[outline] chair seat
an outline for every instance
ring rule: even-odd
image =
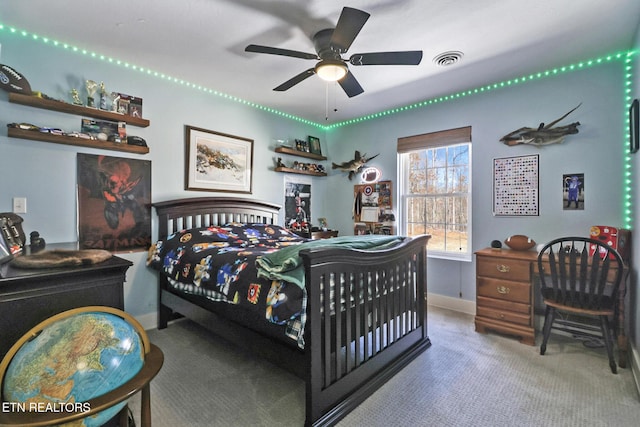
[[[570,312],[576,314],[586,315],[591,316],[610,316],[614,315],[614,308],[596,309],[592,309],[584,308],[580,306],[574,306],[561,303],[551,299],[543,299],[544,304],[555,308],[563,311]]]

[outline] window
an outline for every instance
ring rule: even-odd
[[[470,260],[471,205],[471,140],[470,127],[398,139],[398,144],[400,179],[400,197],[401,205],[400,226],[403,234],[409,235],[430,234],[429,256]]]

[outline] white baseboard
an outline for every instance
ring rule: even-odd
[[[134,316],[138,322],[142,325],[142,327],[146,330],[156,329],[158,327],[157,312],[153,312],[145,314],[142,315]]]
[[[427,304],[430,305],[472,315],[476,315],[476,305],[475,301],[465,300],[436,294],[428,293],[427,298]]]

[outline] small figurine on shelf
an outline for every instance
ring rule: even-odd
[[[98,86],[96,82],[92,80],[86,80],[85,85],[87,92],[88,95],[87,100],[87,107],[94,108],[95,108],[95,101],[94,97]]]
[[[277,157],[276,164],[276,166],[277,168],[282,167],[286,167],[284,163],[283,162],[281,157]]]
[[[34,253],[40,251],[44,249],[46,244],[45,240],[41,237],[40,238],[39,232],[33,230],[30,234],[30,248],[32,253]]]
[[[100,89],[99,93],[100,95],[99,108],[102,110],[107,110],[107,94],[104,82],[100,82]]]
[[[111,101],[111,112],[113,112],[117,113],[118,111],[118,102],[120,98],[120,94],[116,92],[112,92],[108,95]]]
[[[79,93],[77,89],[73,88],[70,92],[72,97],[72,103],[75,105],[83,105],[82,101],[80,100]]]

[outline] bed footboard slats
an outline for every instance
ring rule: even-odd
[[[344,406],[344,399],[359,389],[370,387],[381,378],[379,374],[398,361],[403,361],[408,353],[414,357],[430,345],[426,331],[426,244],[429,236],[421,236],[403,244],[403,251],[396,248],[393,257],[386,251],[356,253],[342,249],[326,250],[319,252],[312,250],[300,251],[305,263],[308,297],[306,333],[305,340],[310,346],[305,348],[310,358],[310,378],[307,382],[307,399],[312,399],[312,405],[307,405],[308,410],[318,412],[306,415],[308,420],[323,416],[322,424],[330,424],[343,416],[329,409],[338,402]]]

